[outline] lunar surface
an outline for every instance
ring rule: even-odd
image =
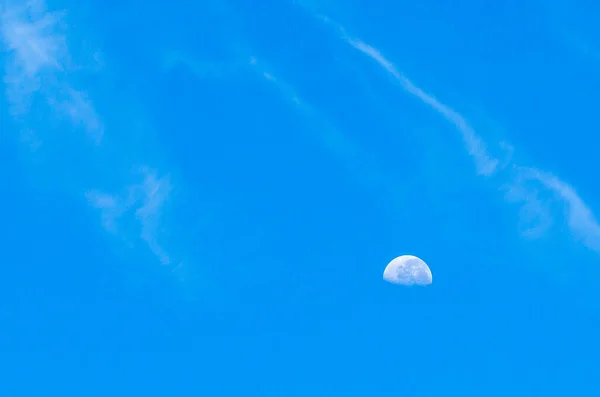
[[[386,267],[383,274],[383,279],[391,283],[410,286],[411,285],[419,285],[424,286],[432,283],[432,274],[427,264],[418,257],[410,255],[402,255],[392,260]]]

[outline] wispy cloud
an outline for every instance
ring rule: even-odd
[[[92,206],[101,210],[101,214],[102,224],[106,230],[112,233],[117,233],[117,229],[116,222],[126,209],[125,203],[123,203],[120,197],[116,195],[110,194],[95,190],[90,190],[85,195]]]
[[[128,217],[129,221],[134,220],[138,223],[139,237],[146,243],[148,247],[159,259],[161,263],[167,264],[171,262],[170,257],[158,242],[158,235],[162,213],[172,187],[170,177],[166,175],[159,177],[155,171],[145,167],[139,172],[140,179],[125,188],[123,192],[117,193],[108,193],[96,190],[91,190],[86,193],[87,198],[92,206],[101,211],[102,224],[107,231],[120,235],[128,239],[126,235],[130,230],[122,230],[117,227],[123,217]]]
[[[547,196],[543,193],[543,188],[536,179],[531,178],[521,167],[513,166],[506,177],[507,181],[500,186],[500,190],[504,193],[504,197],[508,202],[520,205],[519,218],[519,230],[522,235],[528,238],[539,238],[555,223],[552,214],[552,206]]]
[[[570,229],[587,247],[600,253],[600,227],[591,211],[577,194],[574,189],[554,175],[534,168],[526,168],[514,163],[511,155],[500,165],[499,160],[488,154],[484,140],[479,136],[462,115],[423,90],[397,70],[394,64],[384,57],[378,50],[361,40],[349,35],[344,27],[323,16],[317,16],[320,20],[335,27],[342,39],[354,48],[374,61],[392,76],[406,92],[428,106],[453,125],[461,135],[467,151],[474,159],[478,173],[483,176],[490,177],[501,171],[509,181],[501,187],[508,200],[522,203],[521,212],[521,221],[524,226],[523,231],[528,236],[538,236],[551,226],[553,222],[549,201],[540,197],[543,190],[553,193],[554,198],[565,203],[567,223]],[[502,141],[501,146],[510,148],[510,155],[513,147]]]
[[[545,187],[553,192],[564,204],[567,216],[567,221],[570,228],[578,238],[582,240],[583,244],[596,251],[600,252],[600,226],[592,212],[572,187],[552,174],[535,169],[529,169],[525,171],[534,178],[541,182]]]
[[[461,134],[469,152],[474,158],[476,163],[477,169],[480,174],[488,176],[494,173],[498,164],[498,160],[491,157],[487,152],[486,147],[480,137],[478,137],[473,129],[460,114],[444,104],[440,102],[431,95],[425,92],[396,70],[395,66],[382,56],[380,52],[360,40],[349,39],[348,43],[376,61],[390,73],[391,73],[406,91],[416,97],[436,111],[455,126]]]
[[[43,0],[8,0],[0,3],[0,44],[7,49],[4,81],[11,114],[23,125],[22,142],[39,149],[48,122],[43,116],[50,112],[52,119],[66,120],[73,128],[84,130],[93,141],[100,143],[104,133],[104,126],[88,93],[77,85],[77,72],[83,69],[69,50],[65,12],[50,11]],[[85,195],[90,205],[100,210],[102,226],[109,232],[119,236],[128,243],[137,240],[141,240],[162,264],[169,264],[172,258],[159,241],[164,227],[163,214],[173,187],[168,173],[161,174],[148,167],[143,167],[131,179],[131,183],[113,192],[98,190],[88,190]],[[77,165],[101,171],[95,174],[98,179],[86,180],[86,186],[75,187],[80,195],[89,186],[101,184],[101,180],[113,180],[120,167],[111,168],[109,164],[93,164],[93,159],[105,158],[108,153],[120,164],[137,161],[131,154],[123,152],[118,148],[101,146],[96,156],[90,157],[90,163]],[[76,143],[61,139],[62,149],[65,153],[86,150]],[[90,57],[95,60],[96,66],[100,65],[99,52],[90,48]],[[84,67],[85,71],[98,72],[97,67]]]
[[[157,240],[157,234],[164,205],[168,198],[172,188],[169,175],[158,177],[154,171],[143,170],[144,177],[141,183],[132,187],[130,191],[135,199],[136,197],[142,205],[135,210],[136,217],[141,225],[141,237],[148,245],[151,250],[160,260],[164,264],[169,264],[170,260],[169,256],[159,244]]]
[[[378,163],[376,157],[364,149],[362,145],[335,125],[328,117],[320,112],[313,106],[298,95],[294,87],[279,77],[262,62],[258,61],[256,57],[250,57],[250,64],[256,73],[275,87],[281,96],[291,104],[312,126],[308,130],[314,140],[334,157],[343,168],[354,176],[359,178],[359,182],[371,189],[386,192],[384,196],[397,201],[401,195],[400,189],[396,187],[398,183],[397,179],[388,173]]]
[[[376,49],[359,39],[349,36],[344,28],[330,19],[321,15],[320,19],[335,26],[340,33],[342,38],[349,44],[375,61],[389,73],[392,75],[405,91],[417,98],[437,112],[454,125],[461,134],[470,155],[474,157],[478,173],[488,176],[494,173],[498,164],[498,160],[490,156],[487,152],[486,146],[482,140],[464,118],[460,114],[438,100],[433,96],[420,88],[398,71],[394,65],[388,60]]]
[[[57,111],[77,126],[81,126],[97,143],[101,140],[103,133],[103,126],[93,106],[83,91],[77,90],[69,79],[69,73],[75,70],[68,47],[63,22],[64,12],[49,12],[43,0],[30,0],[28,1],[6,1],[0,11],[0,35],[7,53],[4,81],[11,112],[16,118],[25,117],[31,110],[31,104],[39,95]]]

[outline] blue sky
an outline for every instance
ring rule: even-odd
[[[0,5],[2,88],[0,107],[0,269],[0,394],[10,396],[68,395],[221,396],[507,396],[593,396],[600,390],[597,331],[600,324],[600,238],[596,100],[600,79],[600,32],[595,16],[600,10],[593,2],[539,1],[476,2],[292,1],[148,1],[1,0]],[[434,283],[426,287],[403,287],[382,281],[384,265],[400,254],[417,254],[430,265]]]

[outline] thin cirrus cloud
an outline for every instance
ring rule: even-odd
[[[12,115],[18,118],[26,115],[31,111],[32,103],[40,96],[59,114],[85,130],[92,139],[99,143],[104,133],[104,127],[91,102],[86,98],[86,94],[74,87],[68,78],[69,73],[76,70],[71,57],[64,32],[63,13],[48,11],[44,1],[9,1],[0,11],[0,32],[3,43],[7,51],[4,81]]]
[[[90,190],[85,194],[91,205],[100,211],[103,226],[108,231],[117,235],[121,233],[120,222],[126,220],[133,220],[137,223],[140,237],[157,257],[161,263],[166,265],[171,263],[170,256],[158,241],[157,235],[161,219],[162,211],[172,188],[169,175],[159,177],[155,171],[143,167],[139,173],[139,181],[126,187],[122,193],[109,193],[98,190]]]
[[[11,114],[19,123],[23,134],[39,148],[45,128],[44,120],[40,121],[48,105],[51,114],[66,120],[72,128],[85,130],[89,138],[100,146],[97,150],[104,151],[101,140],[104,134],[104,125],[94,106],[89,94],[75,86],[76,71],[81,69],[74,61],[67,44],[65,12],[49,11],[43,0],[13,1],[9,0],[0,5],[0,43],[6,50],[4,74],[5,93]],[[159,172],[143,166],[139,173],[123,186],[119,195],[81,187],[91,206],[100,210],[102,226],[109,232],[117,234],[124,240],[130,240],[131,236],[141,239],[161,263],[169,264],[172,258],[158,241],[159,230],[163,228],[162,213],[172,188],[170,176],[159,176]],[[103,172],[97,176],[104,179],[113,179],[118,170],[102,165]],[[61,148],[66,151],[87,150],[72,143]],[[123,153],[119,162],[130,161],[128,153]],[[82,167],[98,168],[89,160],[90,164],[79,164]],[[134,222],[123,222],[128,215]],[[64,140],[71,138],[66,135],[58,138]],[[90,57],[97,58],[98,52],[94,52]],[[91,185],[102,182],[91,180]],[[118,156],[119,151],[110,150]]]
[[[173,187],[170,175],[166,174],[160,175],[157,171],[148,167],[141,167],[134,177],[132,182],[116,192],[109,192],[98,189],[91,189],[84,193],[90,205],[99,211],[102,225],[106,231],[120,238],[125,241],[129,241],[132,237],[139,238],[164,266],[172,263],[172,256],[158,239],[164,227],[163,215],[165,207],[169,201],[170,195]]]
[[[549,206],[539,197],[545,192],[550,192],[554,199],[564,203],[567,224],[572,233],[588,248],[600,253],[600,227],[592,212],[571,186],[550,173],[534,168],[524,167],[516,164],[509,158],[500,166],[500,161],[487,153],[486,145],[484,141],[469,124],[463,116],[419,87],[397,70],[394,64],[384,57],[381,52],[365,42],[349,35],[344,27],[324,16],[318,16],[320,20],[335,27],[341,38],[348,44],[378,64],[399,83],[403,90],[431,108],[454,126],[461,135],[467,151],[475,162],[478,174],[488,177],[501,173],[509,181],[501,186],[507,200],[521,203],[521,221],[528,226],[522,228],[525,235],[538,236],[544,233],[554,222]]]
[[[350,136],[344,133],[328,118],[296,93],[294,87],[273,73],[263,62],[259,62],[255,57],[251,57],[250,64],[254,71],[258,72],[259,76],[274,85],[279,94],[295,108],[299,114],[316,127],[310,128],[307,133],[311,134],[311,139],[333,156],[337,161],[339,165],[354,176],[359,175],[359,182],[369,189],[385,193],[384,196],[397,203],[402,197],[397,179],[388,173],[377,162],[375,157]]]
[[[526,169],[526,172],[533,178],[539,181],[545,187],[555,193],[564,202],[567,218],[567,222],[570,228],[582,242],[585,245],[599,252],[600,252],[600,226],[591,210],[578,195],[572,186],[569,185],[552,174],[535,169]]]
[[[337,127],[334,122],[304,99],[300,97],[293,86],[272,71],[265,63],[252,56],[248,57],[242,50],[238,58],[245,61],[222,64],[221,73],[207,73],[207,71],[214,70],[217,63],[201,62],[193,57],[172,51],[166,54],[163,65],[166,71],[179,66],[184,67],[198,79],[211,78],[217,78],[225,75],[230,78],[239,75],[241,71],[247,71],[248,66],[257,76],[273,86],[278,94],[296,110],[311,127],[306,130],[311,140],[330,154],[336,161],[339,166],[354,177],[359,174],[359,183],[370,189],[385,192],[384,196],[390,199],[390,201],[399,200],[401,196],[400,189],[396,188],[396,179],[381,167],[374,156],[364,149],[362,145]]]

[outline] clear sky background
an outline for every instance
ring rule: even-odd
[[[0,112],[0,396],[600,396],[600,288],[600,214],[598,89],[600,85],[600,7],[592,1],[442,1],[230,0],[224,1],[0,0],[2,88]],[[405,288],[382,281],[384,265],[400,254],[417,254],[431,266],[433,285]]]

